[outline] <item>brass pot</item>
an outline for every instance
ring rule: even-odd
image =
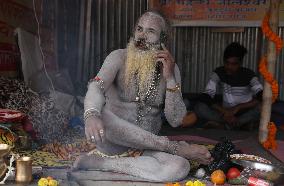
[[[15,179],[17,183],[30,183],[32,180],[32,161],[31,157],[22,157],[16,160],[16,175]]]

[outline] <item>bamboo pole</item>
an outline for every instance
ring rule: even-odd
[[[92,0],[87,0],[86,15],[85,39],[84,54],[84,67],[83,72],[85,69],[89,69],[88,70],[87,72],[89,76],[88,77],[84,76],[83,78],[84,82],[88,81],[90,74],[90,55],[91,37],[91,33],[92,13]],[[86,71],[85,72],[86,74]]]
[[[262,143],[267,140],[268,131],[267,127],[269,122],[270,122],[271,113],[272,99],[272,93],[270,84],[265,81],[264,84],[263,99],[262,103],[261,116],[259,128],[259,142]],[[272,0],[270,0],[270,5],[269,9],[270,15],[270,27],[273,32],[277,33],[279,24],[279,9],[280,1]],[[276,49],[275,44],[271,41],[269,39],[268,44],[267,51],[268,69],[270,73],[275,74],[275,65],[277,56],[276,55]]]

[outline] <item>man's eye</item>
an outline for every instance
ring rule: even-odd
[[[148,33],[154,34],[156,32],[153,30],[149,30]]]

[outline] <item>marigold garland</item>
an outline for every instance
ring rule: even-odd
[[[276,126],[273,122],[269,122],[268,127],[267,125],[268,131],[268,136],[266,141],[262,144],[264,148],[268,149],[266,150],[270,149],[275,150],[277,149],[277,144],[275,140],[277,131],[277,127]]]
[[[268,71],[267,66],[268,62],[266,56],[262,56],[259,66],[259,71],[263,76],[266,81],[271,85],[272,97],[272,101],[275,102],[278,96],[279,92],[279,87],[277,82],[274,78],[272,74]],[[271,41],[275,43],[276,49],[276,53],[279,54],[283,46],[283,42],[281,38],[275,33],[272,31],[269,25],[269,18],[270,18],[269,14],[266,14],[262,22],[262,26],[261,26],[263,34]],[[262,143],[263,147],[267,149],[271,149],[275,150],[277,148],[277,144],[275,139],[276,137],[277,128],[275,124],[273,122],[269,122],[268,127],[267,125],[268,131],[268,135],[266,141]]]
[[[271,85],[272,95],[272,101],[275,102],[278,96],[279,90],[278,82],[273,78],[272,74],[268,71],[267,67],[268,61],[267,63],[267,59],[264,55],[261,60],[259,64],[259,71],[263,76],[266,81]]]
[[[275,43],[276,47],[277,54],[279,54],[283,46],[283,42],[281,38],[275,33],[272,31],[269,25],[269,18],[270,18],[269,14],[266,14],[262,22],[262,26],[261,26],[263,34],[271,41],[273,41]]]

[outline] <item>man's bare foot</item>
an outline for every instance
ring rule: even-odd
[[[81,165],[85,158],[85,156],[88,156],[86,155],[79,155],[81,156],[77,157],[73,164],[71,169],[72,171],[76,171],[80,169]]]
[[[83,170],[94,169],[98,168],[99,164],[103,161],[103,158],[95,155],[89,155],[83,154],[85,155],[80,155],[75,161],[71,169],[72,171]]]
[[[201,145],[193,144],[188,144],[188,143],[184,141],[180,141],[179,144],[177,155],[178,155],[190,160],[194,160],[202,164],[208,164],[213,160],[210,153],[206,147]]]

